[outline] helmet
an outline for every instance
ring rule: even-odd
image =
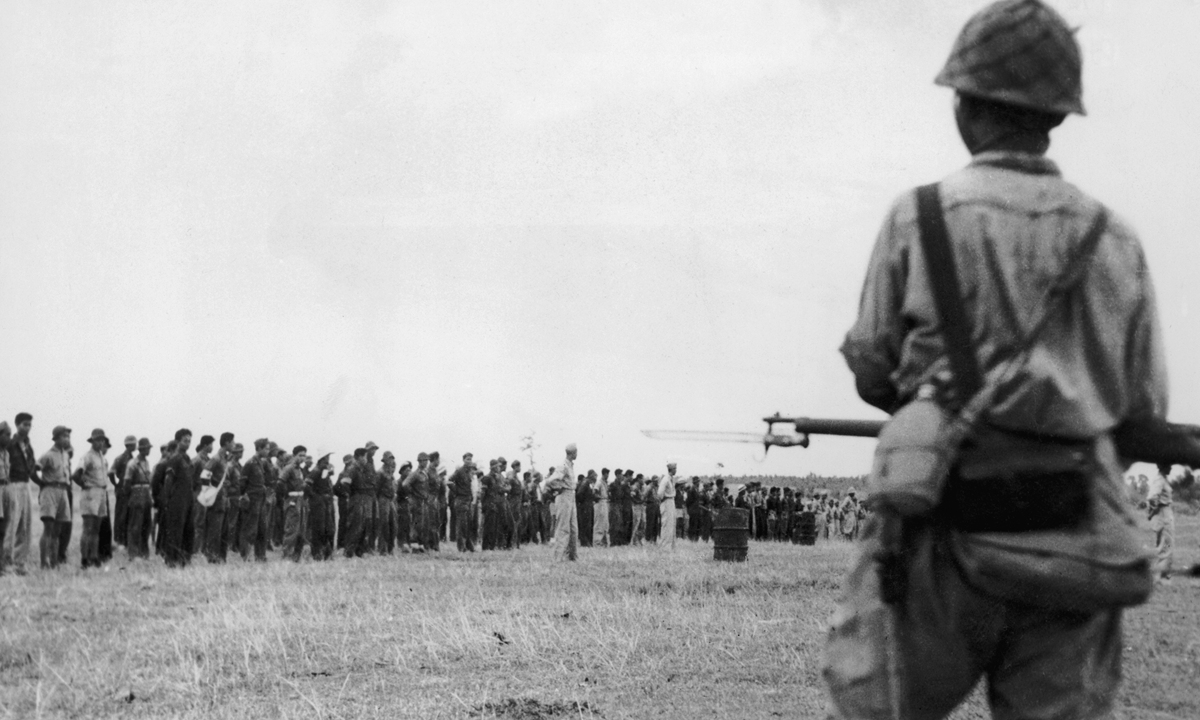
[[[968,21],[954,44],[946,64],[935,80],[936,84],[952,88],[964,94],[1054,114],[1085,113],[1082,102],[1081,69],[1081,53],[1072,30],[1057,12],[1039,0],[1001,0],[981,10]]]

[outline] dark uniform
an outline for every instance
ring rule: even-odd
[[[451,476],[449,480],[449,487],[455,522],[455,541],[460,552],[474,552],[474,545],[470,522],[473,511],[473,466],[463,463]]]
[[[383,469],[377,473],[376,522],[376,544],[380,554],[393,554],[395,545],[397,529],[396,490],[397,482],[391,467],[385,462]]]
[[[267,482],[270,472],[270,461],[256,455],[243,467],[241,488],[242,492],[240,518],[240,553],[244,561],[249,559],[252,548],[256,562],[265,562],[268,542],[267,533],[268,511],[267,502],[268,492],[274,492],[268,489]]]
[[[162,551],[167,567],[182,567],[188,564],[194,551],[195,534],[194,511],[198,489],[195,485],[199,475],[185,451],[177,449],[165,466],[163,489],[163,521],[160,526],[160,531],[163,535]]]
[[[333,486],[331,482],[332,468],[327,466],[323,468],[319,464],[310,472],[305,490],[309,508],[309,519],[311,531],[311,552],[314,560],[328,560],[332,557],[334,542],[334,527]]]

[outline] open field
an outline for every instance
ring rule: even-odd
[[[567,718],[820,717],[824,701],[818,666],[824,631],[851,548],[838,542],[810,547],[752,542],[748,564],[714,563],[710,545],[681,542],[673,553],[651,548],[583,549],[578,564],[557,563],[546,546],[461,556],[451,548],[438,554],[294,564],[272,559],[267,565],[198,563],[185,571],[167,571],[158,560],[128,565],[123,552],[104,570],[80,572],[76,551],[69,568],[0,578],[0,717],[438,718],[442,717]],[[1127,615],[1126,681],[1120,697],[1127,718],[1200,718],[1200,582],[1180,578]],[[1200,520],[1180,517],[1177,566],[1200,562]],[[955,718],[986,717],[978,692]]]

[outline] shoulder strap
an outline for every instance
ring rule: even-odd
[[[959,404],[964,404],[982,387],[982,377],[971,340],[970,329],[964,307],[957,273],[941,206],[939,187],[936,183],[917,188],[917,218],[920,237],[944,343],[948,356]]]

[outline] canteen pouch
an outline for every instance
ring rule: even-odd
[[[903,517],[917,517],[929,515],[940,504],[949,474],[963,440],[966,426],[938,404],[932,397],[919,396],[895,413],[885,424],[879,435],[869,482],[871,504],[890,508]]]
[[[1115,478],[1121,477],[1110,440],[1103,438],[1097,444],[1085,477],[1086,508],[1073,524],[1066,527],[1018,532],[967,532],[956,529],[950,533],[950,544],[957,563],[967,583],[988,594],[1012,601],[1060,610],[1089,613],[1141,604],[1148,599],[1153,589],[1150,552],[1143,547],[1135,521],[1124,505],[1123,492]]]

